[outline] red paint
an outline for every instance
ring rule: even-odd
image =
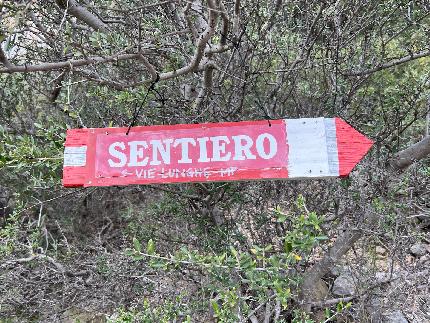
[[[251,121],[232,123],[191,124],[185,125],[163,126],[135,127],[126,135],[127,128],[113,128],[74,130],[69,130],[67,134],[66,146],[75,146],[88,145],[86,167],[64,167],[64,186],[102,186],[159,183],[197,182],[212,181],[241,180],[273,178],[288,178],[287,164],[288,148],[286,141],[286,131],[283,119],[269,122],[265,121]],[[196,146],[190,145],[188,158],[192,160],[191,164],[178,162],[182,157],[182,146],[173,147],[173,142],[170,146],[170,164],[149,165],[153,152],[150,140],[176,140],[182,138],[193,138],[196,142]],[[228,153],[231,156],[228,161],[219,161],[199,162],[200,152],[197,138],[213,138],[219,136],[228,136],[230,144],[223,141],[226,150],[219,155],[224,159]],[[255,146],[258,136],[266,133],[274,137],[277,143],[277,150],[275,155],[269,159],[261,158],[258,154]],[[234,160],[235,153],[233,137],[238,135],[250,137],[254,144],[249,150],[256,159]],[[129,166],[130,160],[130,142],[145,141],[148,145],[148,149],[143,149],[145,157],[149,157],[148,164],[144,166]],[[125,149],[117,149],[127,156],[127,163],[120,167],[110,167],[108,160],[119,163],[119,159],[109,154],[109,147],[114,143],[124,143]],[[214,143],[210,140],[206,140],[207,158],[213,157]],[[264,139],[264,153],[270,152],[269,141]],[[138,158],[138,162],[142,162],[143,158]],[[163,159],[158,154],[160,162]]]
[[[349,174],[356,165],[366,154],[373,144],[373,141],[369,139],[365,136],[356,130],[340,118],[335,118],[338,155],[339,161],[339,176],[344,177],[349,175]]]
[[[86,166],[80,167],[75,167],[67,166],[63,168],[63,185],[66,187],[81,187],[85,181],[88,175],[88,161]],[[68,129],[67,132],[65,146],[68,147],[73,147],[88,146],[89,136],[89,129]]]
[[[133,184],[168,183],[244,180],[288,179],[288,152],[286,120],[271,120],[270,124],[266,121],[253,121],[163,126],[133,127],[126,136],[127,128],[96,128],[67,130],[65,147],[87,147],[86,154],[81,153],[86,159],[85,166],[64,166],[63,183],[65,187],[126,185]],[[328,175],[333,176],[347,176],[354,167],[371,147],[373,142],[340,119],[335,117],[337,147],[339,164],[339,171]],[[189,145],[188,164],[180,142],[181,138],[190,138],[194,140],[194,144]],[[239,139],[247,137],[253,142],[249,145]],[[170,151],[170,160],[162,154],[162,150]],[[226,136],[231,143],[226,143],[222,136]],[[201,152],[204,146],[208,155]],[[68,162],[69,165],[76,165],[80,163]],[[301,145],[300,141],[295,140],[296,145]],[[147,164],[143,165],[146,157],[148,157]],[[273,142],[276,142],[276,152],[274,149]],[[262,143],[257,150],[257,142]],[[307,177],[299,174],[294,177]],[[157,156],[152,155],[155,148]]]

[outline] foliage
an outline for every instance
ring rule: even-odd
[[[180,267],[204,270],[210,276],[210,281],[207,286],[207,292],[217,296],[210,301],[216,318],[222,322],[235,322],[239,312],[246,317],[251,308],[250,304],[255,302],[262,303],[274,298],[286,310],[291,302],[293,294],[297,289],[300,279],[297,270],[300,266],[303,259],[309,255],[314,247],[327,238],[321,235],[320,223],[322,219],[314,212],[307,212],[303,196],[299,195],[296,206],[303,213],[287,215],[278,207],[273,210],[274,214],[280,222],[288,222],[291,228],[283,238],[283,247],[270,245],[262,247],[255,245],[249,250],[238,250],[232,245],[222,253],[203,254],[184,247],[166,257],[157,253],[155,242],[151,239],[147,241],[145,250],[142,246],[141,242],[133,238],[133,248],[125,251],[130,256],[136,261],[142,261],[149,264],[153,269],[176,270]],[[247,292],[244,296],[240,291],[246,286]]]
[[[422,139],[430,122],[428,99],[430,95],[428,33],[430,7],[427,1],[298,1],[144,1],[81,0],[77,1],[0,1],[0,271],[0,318],[15,321],[61,321],[70,306],[100,313],[113,322],[153,321],[245,321],[250,319],[295,322],[326,320],[365,321],[371,319],[367,310],[374,296],[389,295],[378,310],[403,309],[410,321],[422,319],[425,305],[421,271],[429,266],[428,257],[410,255],[411,244],[428,241],[429,188],[430,169],[428,157],[418,161],[399,174],[388,167],[395,153]],[[341,117],[376,142],[373,149],[348,178],[290,182],[279,181],[69,189],[61,187],[62,151],[67,128],[129,126],[134,117],[138,125],[191,123],[300,117]],[[308,310],[301,305],[320,299],[303,299],[300,290],[314,268],[327,259],[328,251],[344,240],[338,261],[354,273],[360,297]],[[327,262],[319,281],[327,288],[336,279],[334,263]],[[381,272],[391,272],[397,281],[374,285]],[[323,298],[331,300],[336,296],[327,290]],[[376,246],[387,250],[382,254],[375,253]],[[215,17],[212,25],[207,22],[211,14]]]

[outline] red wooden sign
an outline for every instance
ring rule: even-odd
[[[316,178],[347,176],[372,146],[373,142],[339,118],[305,118],[268,121],[253,121],[163,126],[133,127],[127,136],[127,128],[93,128],[68,130],[65,144],[63,182],[65,187],[123,185],[136,184],[194,182],[244,180]]]

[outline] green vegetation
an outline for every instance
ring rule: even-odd
[[[430,172],[428,140],[430,125],[430,52],[428,46],[430,7],[426,1],[215,1],[124,1],[102,0],[0,1],[0,322],[381,322],[393,315],[399,320],[426,321],[428,268],[430,264]],[[304,181],[268,181],[83,188],[62,188],[63,147],[68,128],[128,127],[132,124],[151,125],[291,118],[340,117],[375,141],[374,147],[348,178]],[[410,160],[403,168],[396,162]],[[404,150],[416,144],[414,151]]]

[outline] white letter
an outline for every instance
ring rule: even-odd
[[[210,160],[207,155],[207,141],[210,139],[207,137],[203,137],[201,138],[197,138],[197,140],[199,143],[200,151],[200,155],[198,161],[199,162],[209,162]]]
[[[233,160],[235,160],[256,159],[255,155],[251,153],[250,149],[253,145],[253,141],[249,136],[245,135],[240,135],[236,136],[232,136],[233,142],[234,140],[235,150],[235,156],[234,154]],[[245,141],[244,145],[241,141]]]
[[[138,158],[143,158],[144,154],[143,152],[143,148],[148,149],[148,145],[147,145],[146,141],[132,141],[127,144],[130,146],[130,159],[128,165],[129,166],[146,166],[148,162],[148,157],[146,157],[138,162]]]
[[[258,154],[261,158],[266,159],[270,159],[276,155],[277,151],[277,142],[275,138],[271,135],[267,133],[262,133],[264,134],[259,135],[256,141],[256,146]],[[265,153],[264,148],[263,142],[266,137],[269,141],[269,153],[267,154]]]
[[[229,144],[230,140],[225,136],[217,136],[215,137],[211,137],[210,140],[212,141],[213,145],[213,154],[211,160],[212,161],[227,161],[229,160],[231,156],[231,151],[226,154],[225,153],[226,147],[226,143]],[[225,154],[225,156],[221,156],[221,153]],[[219,142],[224,141],[223,144]]]
[[[165,145],[165,147],[162,145],[160,140],[151,140],[150,143],[152,146],[152,160],[149,165],[160,165],[162,161],[159,161],[157,157],[158,157],[157,150],[160,154],[164,164],[170,164],[170,145],[173,141],[173,139],[166,139],[162,141]]]
[[[181,159],[177,161],[179,162],[177,163],[192,163],[192,161],[189,157],[188,153],[189,149],[188,150],[189,144],[192,144],[194,146],[197,144],[193,138],[181,138],[175,140],[174,145],[175,149],[178,145],[181,145]]]
[[[122,142],[113,142],[109,147],[109,154],[113,157],[117,158],[121,161],[115,162],[111,159],[108,160],[109,166],[112,167],[122,167],[126,165],[127,159],[126,155],[124,153],[117,150],[114,148],[120,148],[121,150],[125,150],[125,144]]]

